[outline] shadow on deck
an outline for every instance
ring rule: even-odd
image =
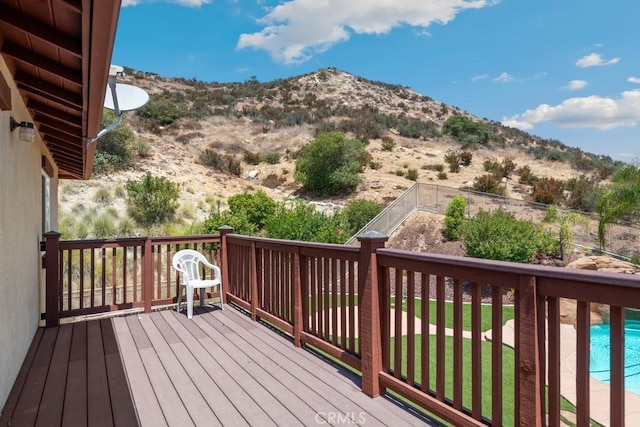
[[[371,399],[361,392],[359,376],[304,349],[295,348],[287,337],[251,320],[241,312],[229,306],[224,311],[207,307],[197,309],[192,321],[170,310],[85,322],[38,330],[31,349],[2,414],[0,425],[137,425],[214,425],[325,425],[436,425],[434,421],[387,395]]]

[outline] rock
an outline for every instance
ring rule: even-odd
[[[252,180],[256,180],[259,173],[259,171],[257,170],[252,170],[247,173],[247,179]]]
[[[596,271],[603,271],[627,274],[640,274],[640,269],[637,265],[610,257],[604,256],[588,256],[576,260],[567,265],[567,268],[580,269]],[[576,300],[560,298],[560,322],[566,324],[574,324],[576,320],[576,316],[577,304]],[[590,303],[590,325],[598,324],[609,323],[609,314],[610,310],[608,305],[596,303]]]

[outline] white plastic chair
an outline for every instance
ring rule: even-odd
[[[205,288],[214,287],[219,287],[220,299],[220,308],[224,310],[222,297],[223,293],[221,279],[221,271],[219,267],[210,263],[205,256],[196,250],[189,249],[185,249],[177,252],[172,259],[172,265],[175,270],[181,273],[181,282],[178,289],[177,302],[177,310],[179,313],[182,297],[182,288],[186,287],[187,307],[187,317],[191,320],[193,312],[193,294],[195,288],[202,289],[199,291],[200,299],[200,307],[204,305]],[[214,273],[214,279],[201,279],[200,274],[201,268],[200,263],[212,269]]]

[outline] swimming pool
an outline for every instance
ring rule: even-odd
[[[625,390],[640,394],[640,321],[632,320],[625,321]],[[591,346],[590,357],[590,375],[606,383],[610,383],[610,329],[609,325],[597,325],[590,328],[591,335],[590,342]]]

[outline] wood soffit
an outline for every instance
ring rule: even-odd
[[[87,145],[88,140],[95,137],[99,131],[107,80],[121,0],[0,0],[0,52],[33,119],[36,128],[59,169],[59,178],[88,179],[91,174],[96,144]],[[0,81],[0,107],[6,100]]]

